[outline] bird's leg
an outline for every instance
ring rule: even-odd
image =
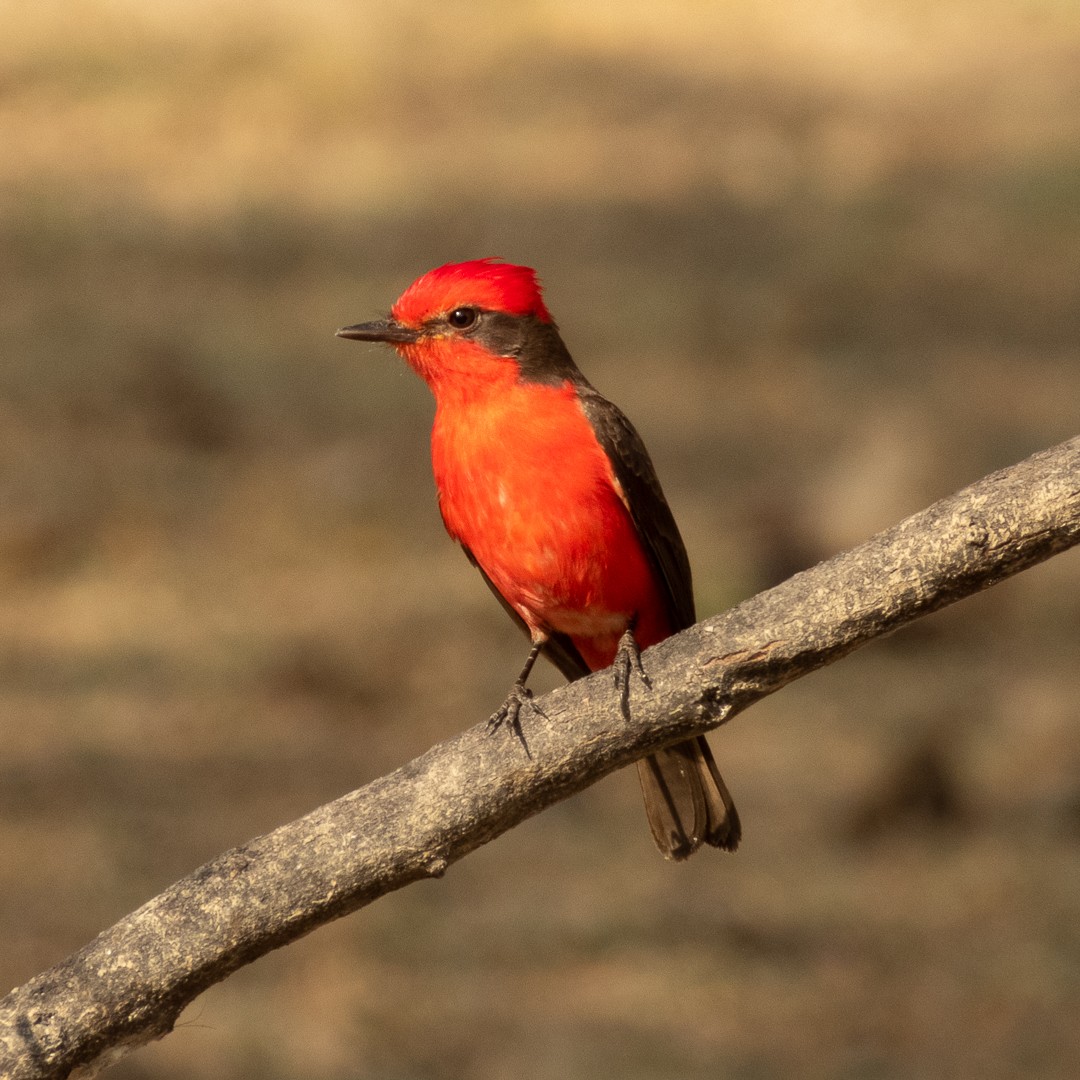
[[[523,668],[503,705],[489,718],[488,725],[489,731],[495,731],[505,722],[529,752],[520,725],[520,710],[527,703],[535,710],[543,715],[543,711],[534,703],[532,694],[525,684],[547,638],[545,638],[534,642]]]
[[[625,720],[629,721],[630,717],[629,705],[631,676],[635,671],[647,689],[651,689],[651,682],[643,667],[640,649],[633,632],[634,625],[632,621],[622,636],[619,642],[612,668],[615,685],[620,692],[620,709]]]

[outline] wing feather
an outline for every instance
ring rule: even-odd
[[[645,445],[632,424],[619,409],[586,383],[578,389],[583,410],[610,462],[621,489],[640,541],[658,578],[663,584],[672,631],[676,632],[692,625],[696,620],[690,564],[680,532],[666,500]]]

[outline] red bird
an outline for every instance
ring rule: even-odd
[[[574,363],[546,306],[534,270],[490,258],[442,266],[420,277],[396,301],[387,320],[341,328],[338,337],[390,343],[429,386],[437,403],[431,443],[433,468],[444,525],[533,643],[529,657],[505,704],[491,719],[516,728],[521,705],[531,696],[524,683],[541,651],[571,680],[614,664],[626,710],[632,669],[644,678],[639,651],[696,622],[690,568],[681,537],[640,437],[625,416],[590,385]],[[741,833],[739,817],[703,736],[662,749],[638,764],[651,833],[665,858],[684,859],[704,844],[734,851]]]

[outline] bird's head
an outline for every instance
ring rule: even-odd
[[[339,338],[390,343],[430,385],[438,398],[449,387],[462,388],[508,379],[529,378],[545,382],[562,381],[577,374],[543,299],[534,270],[489,258],[449,264],[433,269],[413,282],[394,304],[387,319],[350,326],[336,331]]]

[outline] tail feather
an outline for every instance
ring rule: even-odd
[[[737,848],[741,835],[741,824],[734,804],[704,737],[700,736],[663,749],[638,763],[638,768],[648,821],[656,844],[665,858],[678,861],[685,859],[704,844],[731,851]]]

